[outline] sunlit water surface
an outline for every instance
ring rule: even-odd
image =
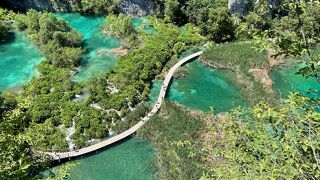
[[[0,91],[3,91],[7,89],[24,83],[30,80],[36,73],[36,65],[42,61],[42,57],[36,48],[31,44],[23,33],[18,32],[12,34],[12,40],[6,43],[0,43]]]
[[[137,137],[135,137],[124,141],[90,156],[86,156],[79,160],[76,160],[81,164],[74,167],[70,176],[69,180],[126,180],[133,179],[146,180],[153,179],[153,171],[152,158],[154,154],[153,148],[145,141]]]
[[[83,35],[84,47],[86,50],[85,56],[79,68],[79,72],[74,78],[78,81],[84,80],[93,77],[100,75],[100,74],[111,70],[114,68],[116,56],[108,52],[111,49],[120,47],[120,42],[118,39],[102,34],[100,30],[101,26],[105,23],[105,17],[89,16],[83,16],[79,14],[69,13],[71,14],[56,14],[56,16],[63,19],[68,22],[69,25]]]
[[[275,68],[271,71],[271,77],[273,81],[274,85],[273,83],[274,90],[278,92],[281,96],[281,97],[286,98],[289,94],[291,92],[299,92],[310,97],[315,97],[315,94],[310,94],[309,95],[308,90],[320,90],[320,83],[317,82],[315,78],[306,78],[301,75],[295,73],[297,73],[299,69],[300,68],[305,66],[301,63],[289,62],[285,64],[283,64]]]
[[[183,66],[189,74],[185,77],[179,78],[173,80],[170,87],[169,92],[166,98],[177,101],[179,103],[192,109],[201,110],[206,112],[210,110],[210,106],[215,108],[216,112],[221,112],[228,111],[234,107],[241,105],[246,105],[246,101],[240,96],[239,89],[229,80],[232,73],[227,71],[219,70],[207,67],[197,60],[192,61]],[[160,90],[162,81],[159,80],[155,81],[151,90],[151,101],[154,103]]]

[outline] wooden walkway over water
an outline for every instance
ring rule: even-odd
[[[156,103],[148,114],[144,117],[136,124],[127,130],[119,134],[105,140],[93,145],[73,151],[65,152],[45,152],[45,154],[49,155],[54,160],[58,160],[75,157],[87,154],[95,151],[122,140],[131,135],[134,133],[146,123],[149,119],[153,115],[158,112],[164,99],[166,94],[167,88],[176,70],[185,63],[199,56],[204,52],[200,51],[198,52],[190,55],[182,59],[171,68],[165,77]]]

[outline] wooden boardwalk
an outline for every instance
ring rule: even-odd
[[[153,107],[151,111],[136,124],[127,130],[119,134],[105,140],[93,145],[73,151],[65,152],[45,152],[45,154],[49,155],[54,160],[58,160],[75,157],[90,153],[119,141],[126,138],[134,133],[148,121],[151,116],[158,112],[164,99],[166,94],[167,88],[173,76],[175,71],[182,65],[187,62],[199,56],[203,53],[203,51],[199,51],[182,59],[171,68],[165,77],[156,103]]]

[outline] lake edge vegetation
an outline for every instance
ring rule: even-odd
[[[148,99],[148,89],[152,80],[157,72],[161,72],[162,67],[173,54],[180,53],[184,50],[203,43],[205,39],[192,30],[185,35],[180,35],[179,29],[173,25],[158,22],[154,25],[158,31],[159,35],[146,37],[146,42],[144,47],[131,52],[125,56],[119,57],[122,59],[116,66],[115,70],[106,74],[99,78],[78,84],[72,81],[72,73],[81,61],[83,51],[81,41],[81,35],[68,27],[64,21],[55,17],[51,13],[31,11],[25,15],[17,14],[15,18],[17,28],[24,31],[32,42],[39,47],[41,52],[48,58],[38,65],[39,76],[35,77],[23,87],[22,93],[17,95],[6,94],[6,98],[1,105],[6,113],[1,114],[2,124],[9,123],[15,124],[10,120],[15,117],[17,109],[23,105],[23,109],[19,113],[21,131],[9,129],[5,132],[15,134],[19,133],[32,148],[27,154],[30,158],[35,157],[34,150],[47,150],[52,151],[67,150],[67,143],[65,139],[65,128],[69,128],[75,125],[76,131],[71,138],[78,148],[83,147],[90,138],[102,138],[107,137],[110,130],[120,132],[130,127],[125,125],[117,128],[124,116],[129,125],[137,121],[137,116],[143,116],[148,108],[142,108],[141,113],[130,112],[129,108],[134,107],[142,100]],[[9,169],[12,177],[22,177],[33,174],[30,170],[35,168],[37,161],[30,163],[31,159],[25,159],[29,164],[12,164],[13,168],[24,167],[20,169]],[[90,94],[86,101],[78,104],[73,101],[76,94],[81,94],[85,92]],[[8,136],[2,142],[8,142],[8,146],[1,146],[5,148],[9,146],[17,146],[23,150],[25,145],[9,140]],[[137,60],[144,56],[149,63],[136,63],[132,62],[130,66],[126,66],[135,55]],[[127,85],[131,75],[134,79],[130,82],[138,82],[129,89]],[[175,39],[168,44],[168,38],[172,33],[177,35]],[[110,87],[118,88],[119,92],[112,95]],[[177,43],[182,43],[185,47],[177,49],[173,46]],[[136,71],[131,68],[141,68],[141,64],[145,67],[145,71]],[[1,172],[2,177],[6,177],[8,173]],[[8,156],[14,161],[19,157]],[[101,102],[101,99],[108,99],[112,101]],[[77,54],[71,58],[68,53]],[[151,54],[146,50],[154,49]],[[163,58],[156,62],[158,56]],[[123,83],[116,81],[119,77]],[[136,109],[140,112],[139,107],[146,107],[141,105]],[[161,48],[157,48],[161,41]],[[132,76],[137,72],[139,76]],[[99,108],[108,108],[106,111]],[[148,68],[158,69],[153,71]],[[131,115],[134,122],[130,121]],[[92,83],[90,87],[86,83]],[[99,88],[104,89],[102,93]]]
[[[176,0],[157,1],[159,10],[156,15],[164,19],[152,22],[158,34],[145,37],[146,43],[141,47],[120,58],[114,71],[80,84],[75,84],[71,80],[70,70],[76,67],[81,57],[79,50],[72,50],[76,58],[69,56],[69,52],[59,51],[69,59],[61,59],[58,55],[49,58],[38,66],[42,73],[23,88],[27,91],[17,96],[8,94],[0,99],[1,131],[1,155],[8,157],[0,163],[4,170],[0,172],[0,177],[19,178],[31,175],[46,164],[46,160],[33,155],[30,144],[35,143],[34,139],[38,139],[41,143],[34,145],[44,149],[58,150],[67,148],[65,136],[60,130],[62,124],[71,128],[74,121],[82,122],[75,127],[77,131],[73,137],[75,143],[80,147],[84,146],[89,139],[96,137],[104,137],[110,129],[114,130],[125,116],[132,116],[134,120],[148,109],[143,107],[137,114],[130,115],[130,109],[148,98],[150,83],[161,71],[166,63],[183,51],[202,44],[207,40],[198,34],[202,34],[215,43],[227,42],[237,40],[253,40],[257,43],[256,48],[262,51],[271,48],[275,50],[275,56],[284,55],[301,58],[308,64],[298,72],[303,76],[319,80],[319,54],[313,53],[319,42],[320,18],[318,14],[320,7],[320,2],[311,0],[295,2],[284,0],[282,4],[268,5],[264,0],[256,4],[248,2],[245,14],[233,14],[227,10],[227,0],[205,1],[190,1],[186,3]],[[319,131],[319,98],[309,98],[294,94],[280,103],[281,107],[271,102],[257,102],[264,99],[252,100],[256,106],[234,110],[226,122],[219,126],[212,125],[211,133],[218,131],[226,137],[222,141],[209,138],[205,145],[214,145],[214,149],[200,152],[200,156],[191,148],[190,140],[176,139],[170,144],[174,149],[158,149],[175,156],[174,150],[187,147],[190,152],[183,150],[183,162],[176,161],[177,157],[167,160],[168,167],[159,170],[169,170],[161,177],[187,177],[207,179],[222,178],[240,178],[245,176],[255,178],[304,178],[317,179],[319,174],[319,136],[315,132]],[[45,45],[48,49],[41,52],[50,55],[55,53],[56,43],[76,49],[80,48],[79,36],[48,13],[39,14],[34,12],[29,14],[31,19],[26,28],[22,18],[17,17],[17,22],[21,21],[19,29],[41,29],[35,32],[29,31],[29,38],[37,45]],[[107,7],[100,1],[94,5],[88,5],[82,12],[86,14],[105,12],[116,12],[114,5]],[[193,174],[191,169],[185,172],[170,168],[184,166],[189,163],[201,166]],[[78,105],[72,101],[75,94],[90,93],[88,99]],[[9,27],[10,19],[3,19],[9,13],[0,13],[0,26]],[[184,25],[188,22],[190,27],[185,35],[174,25],[169,23]],[[199,165],[199,158],[207,158],[208,162],[203,166]],[[8,29],[4,28],[0,38],[7,35]],[[66,37],[64,33],[71,33],[73,38]],[[124,88],[128,83],[132,85],[128,90]],[[56,104],[61,101],[69,102],[61,105]],[[113,94],[112,89],[116,89],[120,92]],[[282,166],[283,171],[279,171],[278,163]],[[39,19],[45,25],[40,28]],[[53,32],[45,31],[53,27]],[[51,138],[45,138],[52,134],[56,134]],[[256,136],[257,130],[262,136]],[[19,162],[8,165],[7,162]],[[312,90],[314,94],[320,90]],[[42,131],[42,135],[34,134]],[[193,28],[196,24],[200,29]],[[174,40],[167,36],[173,35]],[[33,37],[39,34],[41,38]],[[263,85],[257,84],[258,89]],[[144,69],[137,73],[137,69]],[[86,82],[92,86],[85,86]],[[226,150],[225,146],[232,148]],[[163,57],[158,61],[157,57]],[[55,87],[49,86],[55,83]],[[294,157],[287,154],[294,154]]]

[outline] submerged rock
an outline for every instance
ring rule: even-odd
[[[111,54],[109,53],[119,56],[123,56],[127,54],[128,54],[128,52],[129,50],[125,48],[119,47],[121,48],[106,49],[102,49],[97,51],[97,55],[98,55]]]

